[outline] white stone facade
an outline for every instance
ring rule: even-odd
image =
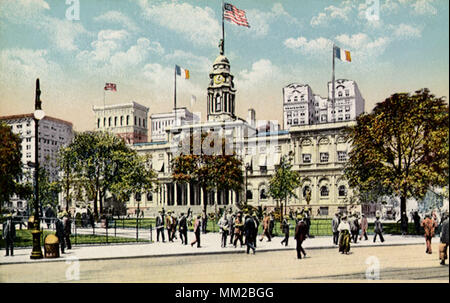
[[[151,120],[151,142],[163,141],[167,141],[167,134],[166,130],[170,127],[177,126],[181,126],[196,123],[198,123],[200,119],[198,116],[192,113],[184,107],[175,109],[171,112],[163,113],[155,113],[150,116]],[[175,118],[177,121],[175,124]]]

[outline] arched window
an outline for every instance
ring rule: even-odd
[[[127,115],[126,118],[126,125],[129,125],[129,115]]]
[[[222,107],[221,100],[222,102],[222,99],[219,94],[217,94],[215,100],[216,105],[215,103],[216,112],[220,112]]]
[[[248,200],[252,200],[253,198],[253,194],[252,190],[248,189],[246,192],[246,199]]]
[[[114,126],[117,126],[117,117],[114,117]]]
[[[322,186],[320,189],[320,194],[322,197],[326,197],[329,196],[329,190],[327,186]]]
[[[111,126],[111,122],[112,118],[110,116],[108,119],[108,126]]]
[[[106,116],[103,120],[103,125],[105,128],[106,124]]]
[[[98,118],[97,124],[97,128],[100,128],[100,118]]]
[[[339,197],[343,197],[347,195],[347,191],[345,186],[344,185],[340,185],[338,188],[338,191]]]
[[[308,191],[310,192],[311,190],[309,186],[305,186],[303,189],[303,196],[305,199]]]
[[[147,201],[153,201],[153,196],[152,192],[148,192],[147,195]]]
[[[134,125],[137,125],[137,118],[138,117],[134,116]]]
[[[120,119],[120,124],[122,127],[123,123],[123,116],[121,116]]]
[[[260,189],[260,199],[262,200],[267,199],[267,195],[266,190],[264,187]]]

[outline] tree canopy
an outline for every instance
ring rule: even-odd
[[[377,104],[371,114],[363,114],[357,118],[357,125],[348,129],[352,144],[352,149],[344,172],[351,186],[361,192],[367,192],[376,188],[391,192],[400,197],[401,203],[401,212],[406,211],[406,199],[411,197],[422,198],[431,186],[445,186],[448,182],[449,130],[448,126],[449,120],[448,112],[449,108],[444,99],[435,97],[428,89],[420,89],[413,94],[403,93],[397,93],[392,95],[384,101]]]

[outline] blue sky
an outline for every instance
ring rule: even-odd
[[[103,87],[106,82],[117,83],[117,92],[106,92],[106,104],[135,101],[150,107],[150,113],[169,111],[173,105],[173,73],[175,64],[190,70],[191,80],[177,80],[177,104],[202,113],[202,119],[206,118],[206,90],[212,63],[218,54],[217,46],[221,35],[221,0],[206,0],[188,1],[100,0],[58,1],[54,0],[0,0],[0,114],[16,114],[34,111],[34,84],[37,77],[41,79],[43,109],[50,115],[73,122],[76,130],[93,129],[95,124],[91,106],[103,104]],[[434,94],[448,98],[449,66],[448,0],[375,0],[253,1],[235,0],[229,2],[246,11],[250,29],[225,22],[225,54],[230,60],[237,90],[237,114],[244,118],[249,107],[255,108],[258,119],[282,120],[282,87],[294,82],[309,84],[315,93],[326,97],[327,82],[331,80],[331,48],[332,42],[352,53],[352,63],[336,61],[336,77],[356,80],[366,102],[366,112],[394,92],[410,92],[427,86]],[[79,20],[69,20],[66,16],[79,2]],[[378,10],[378,20],[368,19],[366,13]],[[192,95],[197,96],[197,102],[191,108],[190,101]]]

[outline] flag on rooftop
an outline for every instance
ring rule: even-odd
[[[189,70],[185,69],[182,68],[177,65],[175,66],[176,72],[176,74],[180,76],[185,79],[189,79],[190,75],[189,77]]]
[[[246,14],[244,10],[241,10],[237,8],[233,5],[228,3],[224,3],[223,17],[227,20],[236,24],[242,26],[250,27],[246,17]]]
[[[107,90],[116,91],[116,84],[112,83],[106,83],[104,88],[105,92]]]
[[[351,62],[351,58],[350,51],[346,50],[344,50],[336,46],[335,49],[335,54],[336,58],[341,59],[339,60],[344,61]]]

